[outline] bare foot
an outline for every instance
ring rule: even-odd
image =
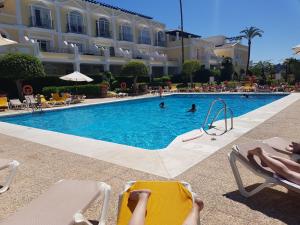
[[[291,151],[291,152],[299,154],[300,152],[300,143],[292,142],[292,144],[287,147],[287,150]]]
[[[145,190],[135,190],[131,192],[130,191],[130,195],[129,200],[136,201],[141,199],[146,200],[148,199],[151,194],[151,191],[147,189],[143,189]]]
[[[199,212],[204,208],[204,204],[202,200],[198,197],[196,197],[194,201],[195,204],[194,207],[198,207],[197,208]]]
[[[255,155],[260,156],[263,152],[264,151],[260,148],[256,148],[252,150],[249,150],[248,153],[248,157],[254,158],[252,157]]]
[[[259,157],[259,156],[263,154],[263,149],[259,148],[254,148],[256,149],[250,150],[249,149],[247,157],[250,161],[254,161],[254,157],[255,155]],[[264,167],[268,167],[267,164],[265,164],[261,159],[261,166]]]

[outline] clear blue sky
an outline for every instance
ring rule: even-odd
[[[261,29],[265,32],[262,38],[257,38],[254,40],[251,57],[254,62],[260,60],[271,60],[276,64],[284,58],[290,57],[294,57],[291,48],[300,43],[300,0],[183,0],[184,8],[184,18],[186,31],[198,34],[204,37],[222,34],[226,36],[233,36],[238,35],[241,30],[248,26],[255,26]],[[166,24],[168,29],[178,28],[180,24],[179,0],[100,0],[103,2],[147,15],[153,17],[157,20]]]

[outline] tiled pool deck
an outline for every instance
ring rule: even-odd
[[[22,206],[27,204],[42,192],[48,189],[50,185],[61,179],[84,179],[104,181],[112,186],[113,196],[111,201],[108,225],[116,224],[116,211],[118,195],[126,181],[142,179],[167,179],[162,177],[115,165],[110,163],[61,150],[0,134],[0,158],[14,158],[22,163],[10,190],[4,194],[0,195],[0,219],[4,218]],[[299,224],[300,218],[299,210],[300,206],[300,194],[288,193],[285,189],[277,187],[272,189],[267,189],[247,200],[239,195],[227,158],[228,153],[233,143],[229,143],[221,149],[175,178],[180,180],[184,180],[191,183],[194,191],[200,195],[205,203],[205,208],[201,216],[202,224],[223,224],[237,224],[241,225],[248,224]],[[300,101],[298,100],[279,113],[238,138],[234,143],[241,143],[275,136],[279,136],[295,140],[300,140]],[[245,178],[245,184],[251,185],[261,181],[242,167],[242,174]],[[96,219],[99,207],[95,206],[88,211],[89,218]]]

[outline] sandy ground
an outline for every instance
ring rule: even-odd
[[[51,148],[0,134],[0,158],[9,158],[18,160],[21,164],[19,170],[10,190],[0,196],[0,219],[7,217],[21,207],[26,205],[32,200],[48,189],[50,185],[61,179],[82,179],[103,181],[111,185],[113,192],[109,212],[108,225],[116,224],[118,193],[122,190],[125,183],[130,180],[153,180],[162,178],[86,157]],[[198,193],[206,204],[201,216],[201,225],[264,224],[300,224],[300,194],[289,192],[284,188],[278,187],[266,189],[250,199],[243,198],[238,191],[228,162],[227,155],[230,151],[232,143],[177,177],[178,180],[184,180],[191,183],[194,192]],[[299,118],[300,108],[300,100],[272,118],[246,134],[233,143],[240,143],[276,136],[280,136],[293,140],[300,140],[300,122]],[[241,167],[245,183],[250,187],[257,184],[262,180]],[[98,200],[86,213],[89,219],[96,220],[102,200]]]

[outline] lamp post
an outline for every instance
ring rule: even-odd
[[[183,13],[182,0],[180,0],[180,7],[181,23],[181,41],[182,57],[182,65],[183,65],[185,60],[184,57],[184,35],[183,20]]]

